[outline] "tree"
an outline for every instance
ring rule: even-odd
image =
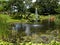
[[[39,4],[42,8],[41,9],[42,13],[43,13],[46,14],[44,13],[53,14],[57,12],[55,10],[58,6],[58,0],[47,0],[43,1],[45,0],[41,0],[38,2]]]
[[[24,13],[29,12],[33,13],[32,12],[34,13],[36,6],[38,10],[39,15],[40,14],[52,14],[56,13],[56,10],[54,9],[58,8],[58,0],[36,0],[36,2],[32,3],[32,0],[9,0],[7,3],[6,1],[2,3],[3,6],[5,11],[9,11],[12,12],[12,10],[16,9],[15,8],[16,6],[18,11],[16,12],[22,13],[23,12]],[[13,8],[13,6],[15,6],[14,9]],[[17,10],[15,10],[15,11],[16,11]]]
[[[34,5],[31,7],[31,11],[34,10],[35,7],[39,8],[38,9],[38,13],[41,14],[52,14],[56,13],[56,10],[54,10],[58,8],[58,0],[36,0],[36,2],[32,4]]]

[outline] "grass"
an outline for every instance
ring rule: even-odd
[[[1,36],[1,39],[3,34],[6,38],[7,37],[9,33],[8,29],[9,27],[9,23],[18,22],[20,22],[20,20],[16,20],[12,19],[13,18],[8,15],[2,14],[0,14],[0,38]]]
[[[0,18],[1,16],[2,18],[7,20],[7,23],[13,22],[11,23],[16,22],[20,22],[22,21],[15,19],[11,19],[13,18],[8,15],[2,14],[0,14]]]

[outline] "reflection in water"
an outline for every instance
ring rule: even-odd
[[[12,28],[12,30],[17,30],[15,31],[21,30],[21,27],[24,29],[27,36],[30,35],[30,25],[28,24],[22,24],[22,25],[18,23],[14,24],[14,26]]]
[[[16,23],[18,24],[15,24],[15,30],[19,30],[20,28],[20,24]]]
[[[18,23],[14,24],[14,26],[12,28],[12,30],[16,30],[16,31],[20,30],[21,26],[19,23]]]
[[[30,34],[30,27],[27,23],[25,26],[26,26],[25,32],[28,37]]]
[[[12,27],[12,30],[15,30],[15,27]]]

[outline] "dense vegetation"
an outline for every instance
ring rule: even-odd
[[[2,0],[0,0],[0,44],[3,45],[37,45],[35,44],[42,45],[60,45],[60,6],[59,2],[58,4],[59,0],[44,0],[46,1],[42,0],[36,0],[36,2],[32,2],[32,0],[8,0],[10,1],[6,0],[8,1]],[[25,31],[24,33],[25,29],[22,29],[22,28],[18,30],[19,31],[14,30],[15,24],[18,24],[16,23],[22,24],[20,23],[25,24],[39,24],[43,25],[43,28],[41,29],[37,29],[36,27],[36,29],[33,27],[31,27],[35,29],[31,29],[31,35],[30,36],[26,36]],[[37,7],[37,12],[38,16],[37,23],[36,22],[36,13],[35,15],[36,11],[35,13],[36,9]],[[35,32],[36,30],[36,34]]]
[[[11,13],[14,12],[15,9],[19,10],[16,12],[21,12],[19,13],[26,12],[24,13],[29,12],[34,13],[35,11],[34,12],[35,8],[39,8],[38,9],[39,14],[55,14],[59,12],[56,12],[59,11],[59,7],[60,7],[58,2],[60,1],[58,0],[57,1],[55,0],[51,1],[53,0],[44,0],[46,1],[42,0],[39,1],[37,0],[34,4],[31,0],[27,1],[29,0],[25,0],[25,2],[22,0],[11,0],[7,1],[0,1],[0,4],[3,6],[0,6],[0,10],[3,11],[7,11]],[[57,9],[57,11],[55,10]],[[13,7],[14,6],[16,7]],[[3,9],[2,10],[2,8],[3,8]]]
[[[46,44],[40,43],[40,44],[29,42],[30,43],[25,43],[15,44],[7,42],[1,41],[0,40],[0,45],[37,45],[35,44],[40,45],[60,45],[60,42],[55,41],[57,42],[53,41],[50,42],[52,43]]]

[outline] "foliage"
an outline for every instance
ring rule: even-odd
[[[21,23],[35,23],[36,22],[36,15],[34,13],[31,13],[31,14],[19,14],[19,16],[14,16],[13,19],[16,19],[21,21]],[[53,22],[54,21],[54,19],[52,19],[52,18],[55,18],[55,16],[52,15],[52,16],[50,16],[48,15],[48,16],[38,15],[38,19],[37,20],[41,24],[47,24],[50,21]],[[51,19],[50,19],[51,18]]]
[[[8,9],[8,3],[7,5],[8,1],[7,2],[5,1],[0,1],[1,7],[2,8],[1,11],[7,11]]]
[[[53,13],[51,14],[55,13],[55,9],[57,8],[58,2],[57,4],[58,0],[57,1],[55,0],[51,1],[53,0],[47,0],[43,1],[45,0],[40,0],[40,2],[39,3],[42,8],[41,7],[42,13],[47,13],[49,14]]]
[[[60,21],[60,14],[58,15],[56,15],[55,23],[58,25],[60,25],[59,23],[60,23],[59,19]]]
[[[58,14],[57,16],[56,14],[55,24],[58,29],[60,28],[60,14]]]
[[[34,14],[30,14],[28,18],[28,22],[34,23],[36,20],[36,15]],[[38,19],[39,19],[39,18],[38,17]]]
[[[55,14],[56,13],[56,10],[58,12],[59,10],[58,10],[59,8],[58,7],[59,4],[58,4],[58,0],[57,1],[56,0],[46,0],[44,1],[44,0],[40,0],[39,2],[38,0],[35,3],[32,3],[32,1],[30,0],[28,1],[28,0],[25,0],[25,4],[23,0],[9,0],[7,3],[6,1],[3,1],[1,3],[3,5],[4,8],[4,11],[8,11],[9,13],[13,13],[12,11],[13,11],[13,6],[16,6],[18,11],[19,12],[21,13],[24,12],[25,14],[26,12],[31,12],[31,13],[34,13],[35,12],[35,8],[37,8],[38,9],[39,14]],[[28,6],[29,8],[26,7]],[[14,8],[15,9],[15,8]],[[58,10],[58,11],[57,10]],[[14,13],[15,13],[15,12]]]
[[[9,27],[7,22],[8,18],[4,15],[5,16],[1,15],[0,16],[0,37],[3,38],[1,37],[6,38],[7,38],[7,37],[9,33],[8,29]]]
[[[54,41],[55,40],[51,41],[52,42],[48,44],[40,43],[31,43],[33,42],[25,43],[20,43],[19,45],[37,45],[35,44],[42,45],[60,45],[60,42]],[[0,40],[0,44],[3,45],[15,45],[13,43],[5,42]],[[15,44],[17,45],[19,44]]]
[[[1,4],[0,6],[0,11],[2,11],[3,10],[3,6]]]
[[[0,41],[0,45],[14,45],[11,43],[2,41],[1,39]]]
[[[0,29],[2,31],[1,29],[6,29],[7,27],[6,28],[7,25],[7,21],[6,23],[7,18],[4,16],[0,15]],[[4,19],[4,17],[5,17],[5,18]],[[4,25],[4,26],[3,27],[3,25]]]
[[[60,6],[59,4],[57,9],[55,9],[57,13],[60,13]]]

